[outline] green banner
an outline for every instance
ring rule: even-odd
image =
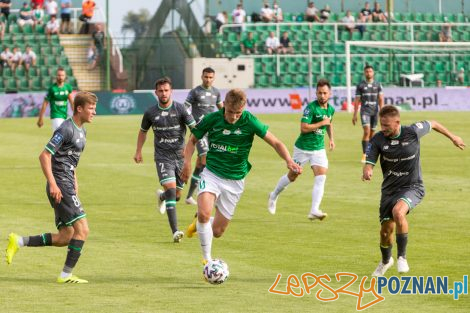
[[[156,104],[157,101],[155,96],[151,92],[139,93],[120,93],[100,92],[96,92],[98,99],[98,103],[96,111],[98,115],[114,115],[137,114],[143,114],[146,110],[149,107]]]

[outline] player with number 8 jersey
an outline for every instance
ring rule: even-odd
[[[78,196],[78,186],[76,174],[76,168],[86,143],[86,131],[83,125],[92,121],[96,111],[97,96],[89,92],[78,92],[74,100],[74,115],[61,124],[45,147],[39,158],[42,170],[47,180],[46,192],[55,213],[55,222],[59,233],[45,233],[34,236],[22,237],[14,233],[9,234],[8,245],[6,252],[6,260],[9,265],[19,248],[25,246],[31,247],[52,246],[68,246],[68,250],[65,264],[61,273],[57,280],[58,283],[87,283],[87,281],[72,275],[72,271],[78,261],[85,241],[89,231],[87,219]]]

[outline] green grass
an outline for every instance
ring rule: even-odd
[[[300,298],[270,294],[268,290],[280,272],[283,276],[277,290],[285,290],[287,276],[292,273],[300,277],[303,273],[328,274],[333,280],[336,272],[353,272],[361,278],[374,270],[380,258],[378,246],[378,206],[381,178],[380,168],[376,169],[372,183],[361,183],[360,144],[361,128],[352,126],[349,114],[337,114],[335,121],[336,150],[329,154],[330,167],[322,209],[330,214],[325,222],[310,223],[306,217],[310,206],[313,175],[307,167],[300,179],[283,193],[278,202],[278,213],[272,217],[266,210],[267,195],[286,171],[285,165],[262,140],[256,139],[250,158],[253,168],[246,181],[246,188],[233,220],[223,238],[213,240],[213,257],[223,258],[230,266],[231,278],[222,286],[213,286],[201,281],[201,255],[198,238],[186,239],[180,244],[173,244],[166,217],[156,212],[154,195],[157,183],[150,135],[144,148],[144,164],[137,165],[132,161],[141,116],[98,116],[88,128],[87,146],[77,171],[80,187],[80,198],[87,212],[91,231],[75,273],[91,282],[87,285],[62,286],[54,282],[65,260],[66,248],[24,248],[18,252],[12,265],[0,264],[0,312],[282,312],[355,312],[356,298],[342,294],[336,302],[322,303],[312,294]],[[432,133],[423,138],[421,151],[423,172],[428,195],[409,217],[410,227],[408,257],[412,276],[449,276],[450,285],[469,274],[470,243],[468,199],[470,192],[470,159],[468,151],[461,152],[440,134]],[[51,134],[50,125],[38,130],[33,119],[0,119],[0,236],[5,239],[11,230],[25,236],[54,231],[54,219],[45,194],[45,180],[39,166],[38,156]],[[385,295],[386,300],[365,311],[370,312],[468,312],[470,301],[468,295],[455,302],[450,295]],[[402,119],[404,124],[423,119],[436,119],[470,142],[469,113],[423,113],[404,113]],[[269,124],[272,132],[285,142],[290,151],[299,131],[299,115],[260,115],[261,120]],[[185,228],[192,218],[195,208],[179,203],[178,212],[180,227]],[[348,288],[357,293],[359,282]],[[394,266],[387,275],[398,275]],[[331,282],[331,286],[339,287],[343,283]],[[326,290],[321,296],[331,297]]]

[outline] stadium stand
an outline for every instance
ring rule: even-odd
[[[308,59],[308,40],[312,41],[312,72],[314,76],[328,77],[335,85],[345,85],[345,57],[344,41],[349,40],[349,33],[342,31],[338,23],[345,13],[331,14],[330,23],[321,24],[317,23],[297,22],[293,18],[303,15],[299,12],[285,13],[285,23],[247,23],[241,38],[249,31],[253,33],[261,54],[246,56],[241,54],[239,41],[230,24],[222,26],[220,33],[216,35],[218,55],[222,57],[249,57],[255,59],[255,87],[302,87],[307,85]],[[470,51],[451,52],[442,50],[402,50],[394,51],[384,48],[366,48],[353,46],[351,52],[353,56],[351,61],[354,83],[359,79],[365,63],[372,64],[376,69],[376,76],[385,84],[397,84],[401,74],[424,73],[424,86],[435,86],[438,79],[445,85],[452,85],[456,83],[455,74],[459,68],[470,69]],[[354,32],[351,40],[378,41],[415,41],[438,42],[442,25],[447,22],[452,23],[452,33],[453,41],[470,42],[469,24],[466,16],[462,14],[404,13],[395,13],[390,29],[387,23],[368,23],[362,39],[359,32]],[[262,48],[270,30],[276,32],[278,36],[285,31],[289,32],[296,56],[288,55],[267,56]],[[392,75],[389,74],[390,56],[392,60]],[[468,75],[465,75],[465,84],[469,84]]]

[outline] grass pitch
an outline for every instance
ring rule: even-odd
[[[312,223],[306,217],[310,207],[313,173],[304,167],[304,174],[280,196],[277,215],[271,216],[266,209],[267,195],[286,171],[285,165],[270,147],[257,138],[250,157],[253,168],[247,178],[245,191],[233,220],[223,237],[213,241],[213,257],[220,257],[230,265],[231,277],[221,286],[212,286],[202,280],[201,256],[198,238],[185,238],[181,244],[173,244],[166,216],[157,214],[155,192],[158,185],[153,157],[153,135],[149,134],[144,150],[144,164],[134,164],[133,157],[141,116],[97,116],[93,124],[88,125],[87,145],[77,170],[80,198],[87,213],[91,231],[83,253],[74,273],[90,281],[88,285],[57,285],[55,280],[64,264],[66,248],[23,248],[16,255],[12,265],[0,264],[0,312],[177,312],[356,312],[356,298],[343,294],[334,302],[323,303],[314,297],[319,288],[300,298],[268,293],[278,274],[284,275],[276,289],[285,291],[287,275],[294,274],[299,278],[303,273],[328,274],[333,280],[329,285],[337,288],[344,284],[335,281],[335,272],[350,272],[362,277],[371,274],[380,259],[378,211],[381,177],[380,167],[376,167],[372,183],[361,183],[360,145],[361,127],[352,127],[350,114],[337,113],[334,119],[336,150],[328,154],[330,165],[322,207],[330,215],[326,221]],[[468,199],[470,195],[470,151],[460,151],[445,137],[433,132],[423,138],[421,151],[422,165],[427,194],[424,200],[409,216],[410,225],[408,259],[411,269],[409,276],[448,276],[450,285],[469,274],[470,242]],[[45,180],[39,165],[38,156],[51,135],[50,124],[38,130],[33,119],[0,119],[0,236],[5,239],[11,230],[23,236],[54,231],[54,218],[45,193]],[[386,292],[384,301],[370,308],[365,312],[468,312],[470,301],[468,294],[455,302],[450,295],[391,295]],[[447,113],[415,112],[402,114],[403,124],[425,119],[436,119],[470,143],[469,113]],[[290,151],[299,132],[299,115],[259,115],[260,119],[270,125],[270,130],[286,143]],[[180,228],[184,229],[192,219],[194,207],[179,202],[177,206]],[[348,289],[357,293],[359,286],[357,282]],[[398,275],[395,265],[386,275]],[[372,297],[366,296],[362,302],[372,301]],[[322,297],[331,297],[327,290]]]

